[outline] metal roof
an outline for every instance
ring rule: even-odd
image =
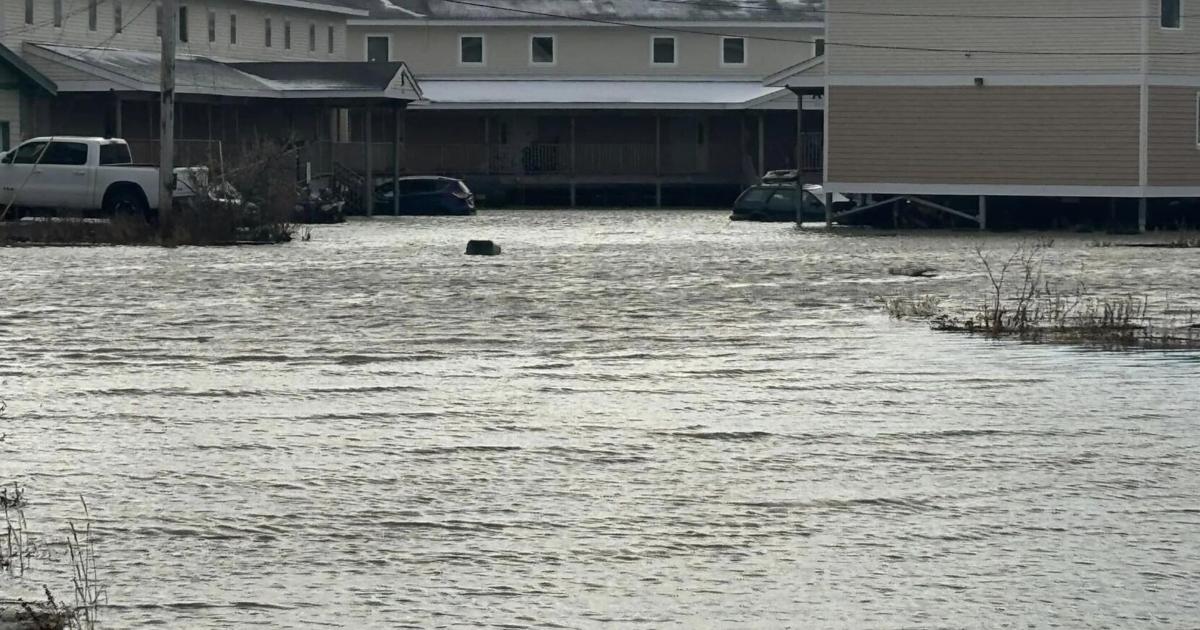
[[[0,61],[12,69],[26,81],[40,88],[51,95],[55,95],[57,91],[57,85],[47,77],[6,46],[0,43]]]
[[[501,79],[460,80],[423,79],[422,84],[425,99],[416,107],[434,109],[513,109],[536,108],[575,109],[743,109],[749,105],[787,94],[784,88],[765,86],[756,81],[654,81],[632,80],[533,80]]]
[[[549,14],[569,19],[597,19],[631,21],[734,21],[771,22],[822,21],[826,0],[549,0],[466,0],[469,4],[439,0],[321,0],[325,4],[335,4],[368,11],[372,19],[496,20],[515,19],[540,19],[524,11]]]

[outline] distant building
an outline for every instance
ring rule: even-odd
[[[959,0],[829,0],[827,20],[827,187],[840,192],[870,195],[876,200],[897,195],[918,196],[972,215],[982,208],[1035,219],[1037,213],[1109,214],[1146,225],[1148,210],[1186,207],[1200,196],[1200,22],[1188,24],[1187,0],[1006,0],[1002,2],[963,2]],[[785,85],[790,77],[778,76],[773,84]]]

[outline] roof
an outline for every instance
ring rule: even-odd
[[[544,14],[570,19],[587,19],[651,21],[745,21],[770,23],[804,21],[822,21],[826,0],[539,0],[464,0],[457,2],[442,0],[320,0],[368,11],[372,19],[491,20],[536,19],[555,19]]]
[[[179,55],[176,65],[176,90],[182,94],[203,94],[266,98],[384,98],[400,100],[417,100],[421,95],[419,86],[404,63],[333,62],[283,62],[245,63],[225,62],[195,55]],[[26,42],[25,49],[30,62],[50,74],[61,74],[60,83],[63,91],[74,92],[105,91],[110,89],[159,92],[160,58],[158,53],[120,49],[77,47]],[[76,78],[81,72],[87,79]]]
[[[27,82],[52,95],[57,94],[57,85],[47,77],[6,46],[0,43],[0,62],[8,66]]]
[[[740,109],[753,101],[767,100],[771,97],[788,94],[784,88],[765,86],[755,81],[561,80],[480,79],[476,80],[426,79],[421,83],[425,99],[418,107],[436,109],[508,109],[549,107],[561,109]]]
[[[764,86],[798,88],[809,88],[824,87],[826,81],[825,74],[825,58],[823,55],[814,57],[799,63],[789,66],[766,77],[762,80]]]
[[[362,16],[369,15],[367,11],[347,5],[347,3],[338,2],[334,0],[247,0],[247,2],[264,5],[307,9],[316,11],[355,16]]]

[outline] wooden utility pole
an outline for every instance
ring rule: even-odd
[[[178,35],[178,11],[177,0],[161,0],[162,14],[160,108],[159,209],[159,220],[161,228],[165,231],[169,230],[175,185],[174,168],[175,112],[175,91],[176,47]]]

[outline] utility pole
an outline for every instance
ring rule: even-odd
[[[162,13],[160,109],[159,210],[160,229],[165,233],[170,229],[171,216],[173,209],[173,195],[175,187],[174,166],[175,114],[175,91],[176,47],[178,35],[178,9],[177,0],[161,0]]]

